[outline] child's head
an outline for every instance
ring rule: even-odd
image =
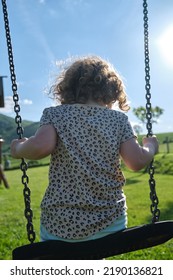
[[[120,109],[124,111],[128,111],[129,107],[127,103],[127,99],[123,83],[121,79],[112,66],[106,61],[96,56],[90,56],[78,59],[74,62],[61,73],[58,77],[55,84],[52,86],[51,91],[56,99],[60,100],[61,104],[72,104],[79,103],[84,104],[90,101],[95,102],[99,104],[105,105],[111,108],[114,103],[117,102]]]

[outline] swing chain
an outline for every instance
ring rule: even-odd
[[[20,112],[19,97],[18,93],[17,92],[17,85],[15,71],[13,55],[11,38],[10,31],[8,16],[6,1],[7,0],[1,0],[2,2],[3,13],[4,17],[4,21],[6,37],[8,54],[10,72],[12,85],[13,99],[15,105],[14,106],[14,112],[16,113],[15,122],[17,124],[17,128],[16,131],[19,139],[21,139],[23,136],[24,131],[22,125],[22,119],[19,113]],[[28,167],[27,164],[23,158],[22,157],[20,167],[23,174],[22,179],[22,183],[24,187],[23,192],[25,205],[25,209],[24,213],[27,220],[27,224],[26,228],[27,228],[28,239],[32,244],[35,240],[35,235],[34,228],[32,223],[33,213],[30,204],[31,200],[30,199],[30,190],[28,186],[29,181],[29,177],[28,177],[26,172]]]
[[[146,116],[147,122],[146,126],[148,133],[147,132],[147,137],[149,137],[153,135],[152,130],[152,113],[151,100],[151,96],[150,89],[151,91],[150,76],[150,70],[149,61],[150,63],[149,56],[149,42],[148,21],[148,9],[147,0],[143,0],[143,5],[144,25],[144,47],[145,67],[145,79],[146,85],[145,83],[146,97]],[[155,187],[156,183],[155,182],[154,176],[155,168],[154,170],[153,160],[152,160],[149,166],[149,172],[148,170],[150,177],[149,181],[150,191],[150,198],[152,203],[150,207],[152,215],[152,223],[159,221],[160,215],[160,210],[156,207],[158,207],[159,201],[157,196]]]

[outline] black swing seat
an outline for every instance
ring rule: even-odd
[[[71,243],[62,241],[58,241],[54,240],[30,244],[19,247],[13,250],[13,260],[89,260],[100,259],[129,252],[147,248],[162,244],[167,241],[173,237],[173,221],[163,221],[150,224],[128,228],[124,230],[99,239],[90,241]]]

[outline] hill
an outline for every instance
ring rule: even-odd
[[[12,139],[17,138],[16,128],[17,126],[14,119],[5,115],[1,114],[0,115],[0,135],[4,140],[5,141],[2,147],[2,151],[5,152],[9,151],[9,146],[11,142]],[[29,137],[35,133],[39,125],[39,122],[35,122],[24,120],[22,121],[22,125],[24,129],[24,135],[25,137]]]

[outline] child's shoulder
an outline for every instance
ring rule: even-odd
[[[90,113],[100,113],[104,115],[106,117],[107,114],[107,117],[114,117],[119,119],[123,121],[125,121],[129,118],[128,117],[124,112],[114,109],[111,109],[106,107],[98,106],[89,106],[86,104],[59,104],[61,105],[53,106],[49,107],[44,109],[44,112],[51,114],[58,114],[65,113],[69,114],[73,113],[81,113],[81,111],[85,112],[85,113],[89,112]]]
[[[51,106],[44,109],[43,114],[48,114],[52,116],[52,117],[55,116],[57,117],[62,115],[63,113],[63,115],[68,114],[66,115],[73,113],[72,111],[75,111],[71,105],[67,104],[60,104],[56,106]]]
[[[112,114],[121,119],[124,120],[128,119],[127,113],[126,115],[124,112],[118,110],[112,109],[110,109],[111,113]]]
[[[50,113],[60,111],[66,108],[64,107],[66,106],[59,104],[61,105],[54,106],[46,107],[43,112],[49,112]]]

